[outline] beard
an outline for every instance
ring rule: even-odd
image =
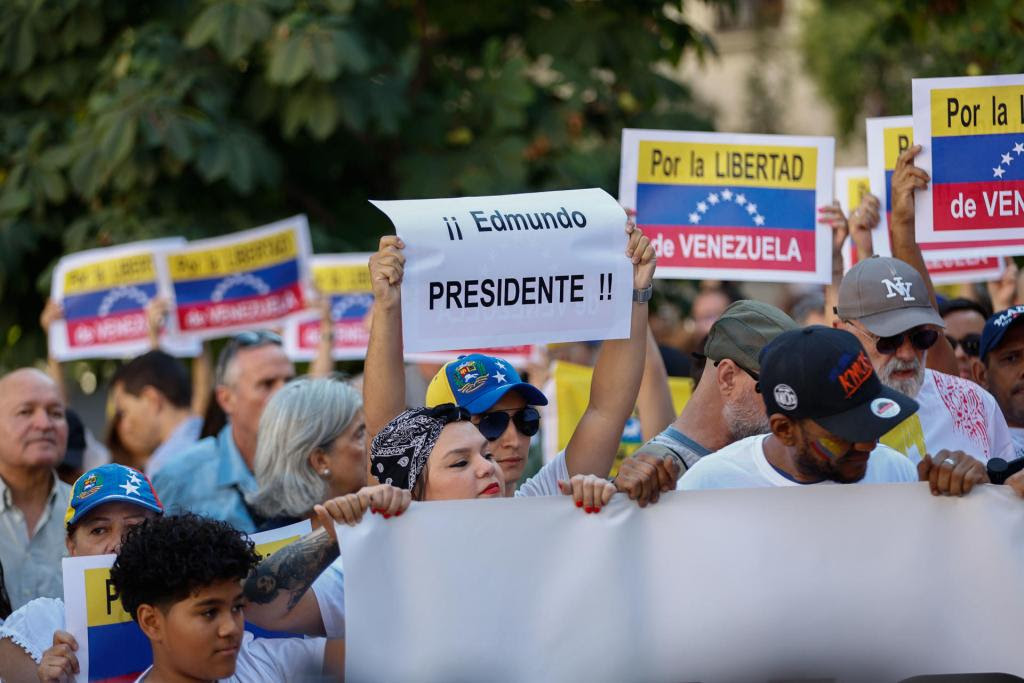
[[[731,403],[724,403],[723,408],[723,416],[732,441],[738,441],[751,436],[768,433],[770,429],[770,423],[765,409],[760,400]]]
[[[834,461],[820,459],[810,452],[809,447],[805,444],[795,458],[795,466],[802,475],[821,481],[830,481],[841,484],[857,483],[866,475],[866,468],[862,471],[855,473],[845,473],[841,467],[836,465],[841,461],[840,457]]]
[[[881,381],[884,385],[905,395],[912,398],[917,396],[924,382],[925,369],[921,360],[916,358],[911,361],[904,361],[894,357],[887,363],[879,369],[878,374]],[[907,379],[894,379],[893,374],[899,371],[914,371],[914,376]]]

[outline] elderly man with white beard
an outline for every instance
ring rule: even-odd
[[[924,367],[928,350],[938,342],[944,322],[932,306],[926,283],[916,269],[896,258],[872,257],[856,264],[844,277],[839,288],[836,326],[853,333],[864,347],[878,376],[885,385],[915,399],[920,405],[919,411],[881,438],[880,442],[904,454],[916,463],[925,455],[944,450],[965,452],[983,463],[994,457],[1014,459],[1014,449],[1008,426],[993,396],[973,382]]]

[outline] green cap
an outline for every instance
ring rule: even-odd
[[[763,347],[784,332],[800,328],[796,322],[781,310],[769,304],[753,300],[740,300],[731,304],[711,327],[704,349],[705,356],[714,362],[730,359],[742,368],[760,374],[759,355]]]

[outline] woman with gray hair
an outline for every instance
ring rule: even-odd
[[[274,395],[268,403],[260,420],[254,468],[259,490],[246,496],[249,507],[262,521],[260,529],[269,529],[310,518],[316,523],[313,507],[329,499],[355,492],[366,485],[368,464],[361,394],[349,384],[330,378],[304,378],[289,383]]]

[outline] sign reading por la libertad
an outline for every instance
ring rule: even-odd
[[[372,202],[391,219],[405,244],[406,265],[403,286],[403,334],[408,352],[425,352],[468,347],[622,338],[629,334],[632,281],[632,266],[626,255],[625,213],[611,196],[599,189],[466,198]]]
[[[817,225],[816,207],[832,201],[833,141],[827,138],[700,133],[628,129],[623,131],[620,201],[637,212],[637,222],[653,242],[659,257],[659,277],[827,282],[830,268],[828,235]]]
[[[928,191],[916,193],[916,229],[920,244],[948,250],[951,257],[1024,254],[1024,75],[1005,76],[913,79],[913,138],[924,147],[916,162],[933,178]]]

